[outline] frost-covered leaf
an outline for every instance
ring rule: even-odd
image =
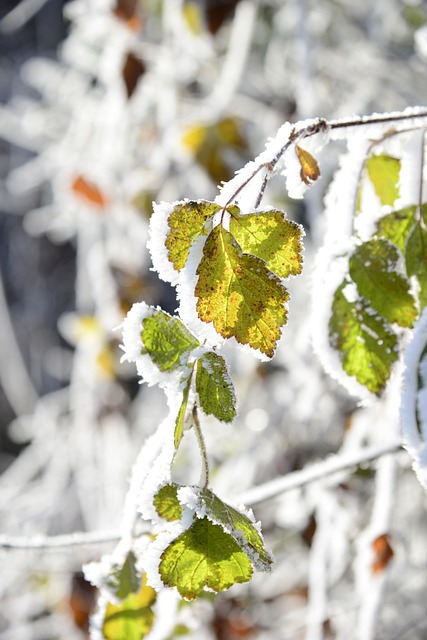
[[[154,621],[154,615],[152,607],[156,599],[156,592],[150,587],[146,585],[146,580],[144,575],[143,583],[138,593],[130,594],[124,601],[117,605],[110,603],[107,605],[102,630],[105,640],[141,640],[149,633]]]
[[[224,502],[209,489],[205,489],[200,492],[200,498],[205,508],[205,512],[209,519],[222,526],[238,543],[254,561],[256,568],[263,571],[269,571],[273,561],[270,555],[265,548],[263,539],[251,520],[244,514]]]
[[[212,523],[207,517],[200,519],[195,519],[191,526],[174,540],[170,544],[162,554],[159,570],[163,583],[171,587],[176,586],[182,597],[190,600],[196,598],[205,587],[220,592],[230,587],[236,583],[243,583],[249,581],[252,576],[252,568],[250,560],[233,538],[223,530],[221,526]]]
[[[233,212],[230,222],[230,231],[238,243],[243,253],[254,255],[266,262],[268,269],[282,278],[302,273],[302,228],[294,222],[287,220],[282,212],[277,210],[241,215]]]
[[[356,284],[359,292],[381,316],[391,323],[396,323],[403,327],[411,327],[418,316],[415,300],[409,291],[409,284],[404,277],[397,272],[397,265],[399,258],[399,253],[396,247],[386,240],[378,238],[364,243],[357,247],[350,259],[350,275]]]
[[[180,520],[182,516],[182,507],[177,496],[179,485],[173,484],[169,484],[162,487],[155,495],[153,501],[154,506],[159,516],[170,522]]]
[[[183,391],[183,395],[181,404],[176,418],[174,434],[174,443],[175,449],[177,449],[182,439],[184,430],[189,394],[191,386],[191,375],[189,375]]]
[[[419,283],[419,295],[421,309],[427,305],[427,231],[425,226],[417,223],[413,228],[407,240],[405,254],[406,267],[408,276],[415,276]]]
[[[262,260],[251,255],[243,254],[232,235],[218,224],[209,235],[204,246],[203,255],[197,270],[198,279],[194,295],[198,296],[197,311],[200,319],[207,323],[212,322],[217,332],[225,338],[235,337],[238,342],[259,350],[268,357],[272,357],[280,335],[281,327],[287,322],[287,312],[285,304],[289,298],[288,292],[277,277],[269,271]]]
[[[174,268],[178,271],[182,270],[187,260],[190,248],[196,238],[207,233],[205,226],[206,221],[222,208],[220,206],[212,202],[200,200],[181,203],[175,206],[168,217],[168,221],[169,231],[165,241],[165,245],[168,251],[168,257]]]
[[[199,359],[197,364],[196,381],[196,389],[199,396],[200,405],[205,414],[209,415],[213,415],[219,420],[226,422],[231,422],[234,418],[236,414],[236,402],[233,385],[227,370],[226,364],[223,358],[219,355],[213,352],[208,352]]]
[[[162,372],[167,371],[172,371],[185,364],[185,357],[194,349],[199,346],[199,342],[188,330],[178,317],[174,317],[159,309],[153,309],[152,314],[146,317],[142,320],[142,328],[141,337],[143,345],[142,354],[149,354],[152,360]]]
[[[377,224],[376,235],[380,237],[388,240],[397,246],[403,253],[407,239],[415,222],[415,216],[416,208],[415,206],[392,212],[382,217]]]
[[[399,196],[399,180],[401,165],[400,159],[385,154],[370,156],[366,162],[366,168],[370,179],[374,187],[376,193],[382,205],[393,205],[395,201]]]
[[[348,375],[354,377],[372,393],[379,394],[383,389],[390,376],[392,366],[397,359],[397,338],[385,321],[379,316],[366,308],[362,301],[351,301],[346,298],[344,291],[347,283],[343,282],[335,293],[332,308],[332,316],[329,324],[330,340],[332,346],[338,350],[343,368]]]
[[[107,584],[109,588],[113,590],[117,598],[121,600],[125,599],[129,594],[137,592],[140,588],[141,584],[141,577],[136,568],[136,559],[134,554],[131,550],[126,557],[124,564],[120,567],[118,566],[114,567],[111,573],[107,578]]]
[[[319,167],[317,161],[309,152],[298,145],[295,145],[296,153],[301,166],[300,175],[301,178],[305,184],[310,184],[315,181],[320,177],[320,172]]]

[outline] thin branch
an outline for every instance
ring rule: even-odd
[[[18,5],[9,12],[0,22],[0,33],[8,34],[16,31],[23,27],[42,7],[46,4],[47,0],[21,0]]]
[[[104,543],[116,543],[120,538],[120,531],[94,531],[92,532],[77,532],[70,534],[51,536],[33,535],[35,536],[16,536],[0,535],[0,551],[18,550],[29,551],[33,551],[37,550],[46,551],[84,546],[98,545]]]
[[[294,128],[285,144],[279,150],[271,161],[262,163],[252,173],[237,189],[227,202],[224,208],[234,201],[240,192],[263,168],[268,170],[262,184],[261,189],[256,202],[256,208],[260,205],[265,189],[269,180],[273,173],[276,166],[291,145],[307,137],[310,137],[319,133],[334,130],[365,126],[402,122],[412,120],[427,118],[427,108],[416,108],[418,107],[401,112],[397,112],[385,114],[357,117],[349,119],[337,120],[327,120],[323,118],[318,118],[308,125],[301,128]]]
[[[395,454],[401,451],[402,447],[400,442],[393,442],[381,447],[370,447],[354,453],[343,455],[335,455],[324,461],[316,463],[309,467],[261,485],[234,499],[235,502],[242,502],[249,506],[257,504],[291,490],[325,478],[336,473],[367,463],[387,455]],[[102,543],[115,543],[120,540],[120,531],[95,531],[93,532],[80,532],[67,535],[20,537],[5,535],[0,535],[0,551],[34,550],[49,551],[73,547],[98,545]]]
[[[299,488],[316,481],[321,480],[331,475],[375,460],[383,456],[397,453],[402,450],[402,446],[400,442],[394,442],[378,447],[371,447],[347,454],[333,455],[324,461],[318,462],[301,470],[276,479],[249,490],[245,493],[234,498],[234,501],[250,506],[266,501],[288,491]]]
[[[0,351],[4,357],[0,368],[0,382],[5,392],[7,398],[12,408],[17,416],[32,412],[36,405],[38,398],[37,393],[30,378],[28,371],[20,350],[16,337],[12,319],[9,311],[3,284],[1,273],[0,274],[0,324],[1,328],[0,337]]]

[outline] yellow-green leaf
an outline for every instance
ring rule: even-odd
[[[236,583],[243,583],[249,581],[252,576],[252,568],[250,560],[231,536],[224,532],[223,528],[213,523],[206,517],[194,521],[190,528],[180,535],[166,548],[161,557],[159,572],[162,580],[166,585],[177,588],[182,597],[192,600],[198,596],[206,587],[216,592],[224,591]]]
[[[243,253],[247,253],[256,256],[265,262],[269,270],[283,278],[301,273],[303,260],[302,255],[302,230],[299,225],[286,219],[281,211],[275,210],[271,211],[243,215],[233,212],[230,222],[230,231],[238,243]]]
[[[295,145],[296,153],[301,166],[300,176],[304,183],[308,185],[317,180],[320,176],[320,170],[317,161],[309,152],[298,145]]]
[[[207,233],[205,226],[208,219],[221,209],[220,206],[212,202],[201,200],[199,201],[191,201],[175,206],[168,218],[169,231],[165,241],[165,245],[168,251],[168,256],[169,260],[177,271],[181,271],[187,260],[190,248],[196,238]]]
[[[180,520],[182,516],[182,507],[178,500],[177,491],[180,485],[173,484],[169,484],[162,487],[156,494],[153,500],[153,504],[159,516],[170,522]]]
[[[223,358],[219,355],[213,352],[205,353],[198,361],[196,376],[196,389],[199,397],[200,405],[205,414],[209,415],[213,415],[219,420],[226,422],[231,422],[234,418],[236,414],[236,402],[233,385],[227,370],[226,364]]]
[[[232,235],[218,224],[207,238],[197,272],[198,278],[195,293],[198,299],[197,310],[200,319],[207,323],[212,322],[217,332],[225,338],[235,337],[238,342],[259,350],[269,357],[273,356],[281,331],[281,327],[287,322],[287,312],[285,305],[289,298],[288,293],[278,277],[268,270],[264,262],[255,256],[243,254]]]
[[[427,231],[425,226],[417,223],[409,236],[406,244],[405,253],[406,269],[409,276],[415,276],[419,284],[419,297],[421,309],[427,305]]]
[[[397,339],[391,328],[379,315],[368,309],[366,304],[361,300],[348,300],[345,294],[346,281],[340,285],[334,296],[331,319],[329,325],[330,343],[339,353],[343,368],[348,375],[354,377],[372,393],[379,394],[383,389],[390,376],[392,366],[397,359]]]
[[[377,222],[376,235],[388,240],[397,246],[403,254],[407,239],[415,223],[415,217],[416,207],[412,206],[401,210],[391,212],[391,213],[384,216]]]
[[[376,193],[382,205],[393,205],[395,201],[399,196],[399,182],[401,163],[399,159],[385,154],[370,156],[366,161],[366,167],[368,175],[374,187]]]
[[[153,308],[152,314],[143,319],[141,337],[143,347],[141,353],[149,355],[152,360],[162,372],[169,371],[173,371],[185,364],[185,359],[192,350],[199,346],[199,342],[188,330],[178,317],[172,316],[161,310]]]
[[[405,278],[396,271],[399,258],[399,253],[396,247],[390,242],[381,238],[375,238],[357,247],[350,259],[350,275],[356,284],[359,292],[384,319],[391,323],[396,323],[403,327],[411,327],[417,318],[418,313],[415,301],[409,290],[409,284]]]
[[[201,500],[206,510],[206,515],[213,521],[222,525],[255,562],[259,570],[269,571],[273,561],[270,555],[266,550],[261,536],[249,518],[244,514],[224,502],[209,489],[203,489],[200,493]]]
[[[143,583],[138,593],[129,595],[125,600],[118,605],[110,603],[107,606],[102,629],[105,640],[142,640],[149,632],[153,624],[154,618],[152,607],[156,599],[156,592],[150,587],[146,585],[146,579],[144,575]]]

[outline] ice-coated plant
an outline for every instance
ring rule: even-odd
[[[415,107],[406,111],[345,120],[327,121],[319,119],[283,125],[262,153],[222,186],[215,201],[189,200],[155,203],[150,223],[148,246],[155,272],[176,287],[179,306],[175,316],[143,302],[135,303],[123,323],[123,360],[134,363],[143,382],[159,385],[165,392],[170,413],[143,447],[134,468],[124,514],[122,537],[114,553],[85,567],[86,576],[100,588],[99,609],[93,621],[93,637],[141,639],[155,625],[154,602],[172,587],[185,600],[193,600],[205,590],[219,592],[252,579],[253,571],[270,571],[274,562],[251,511],[240,505],[230,505],[211,490],[208,452],[203,435],[203,416],[213,416],[219,423],[232,423],[237,413],[237,401],[223,346],[227,343],[264,361],[273,358],[288,316],[289,295],[286,280],[301,273],[304,229],[278,209],[262,206],[263,195],[273,174],[285,175],[289,196],[299,199],[321,175],[323,147],[338,139],[348,144],[325,197],[326,235],[313,272],[313,344],[326,369],[364,404],[382,402],[391,388],[401,393],[403,439],[421,483],[426,487],[426,390],[427,218],[425,155],[427,110]],[[199,446],[202,470],[199,484],[181,485],[172,479],[175,456],[186,433],[193,432]],[[389,548],[385,532],[374,539]],[[392,556],[390,552],[376,571],[382,571]]]

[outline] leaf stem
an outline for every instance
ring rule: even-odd
[[[209,467],[206,447],[200,423],[198,414],[197,405],[194,405],[192,411],[193,423],[196,436],[199,448],[201,454],[202,464],[200,483],[203,489],[207,489],[209,482]]]

